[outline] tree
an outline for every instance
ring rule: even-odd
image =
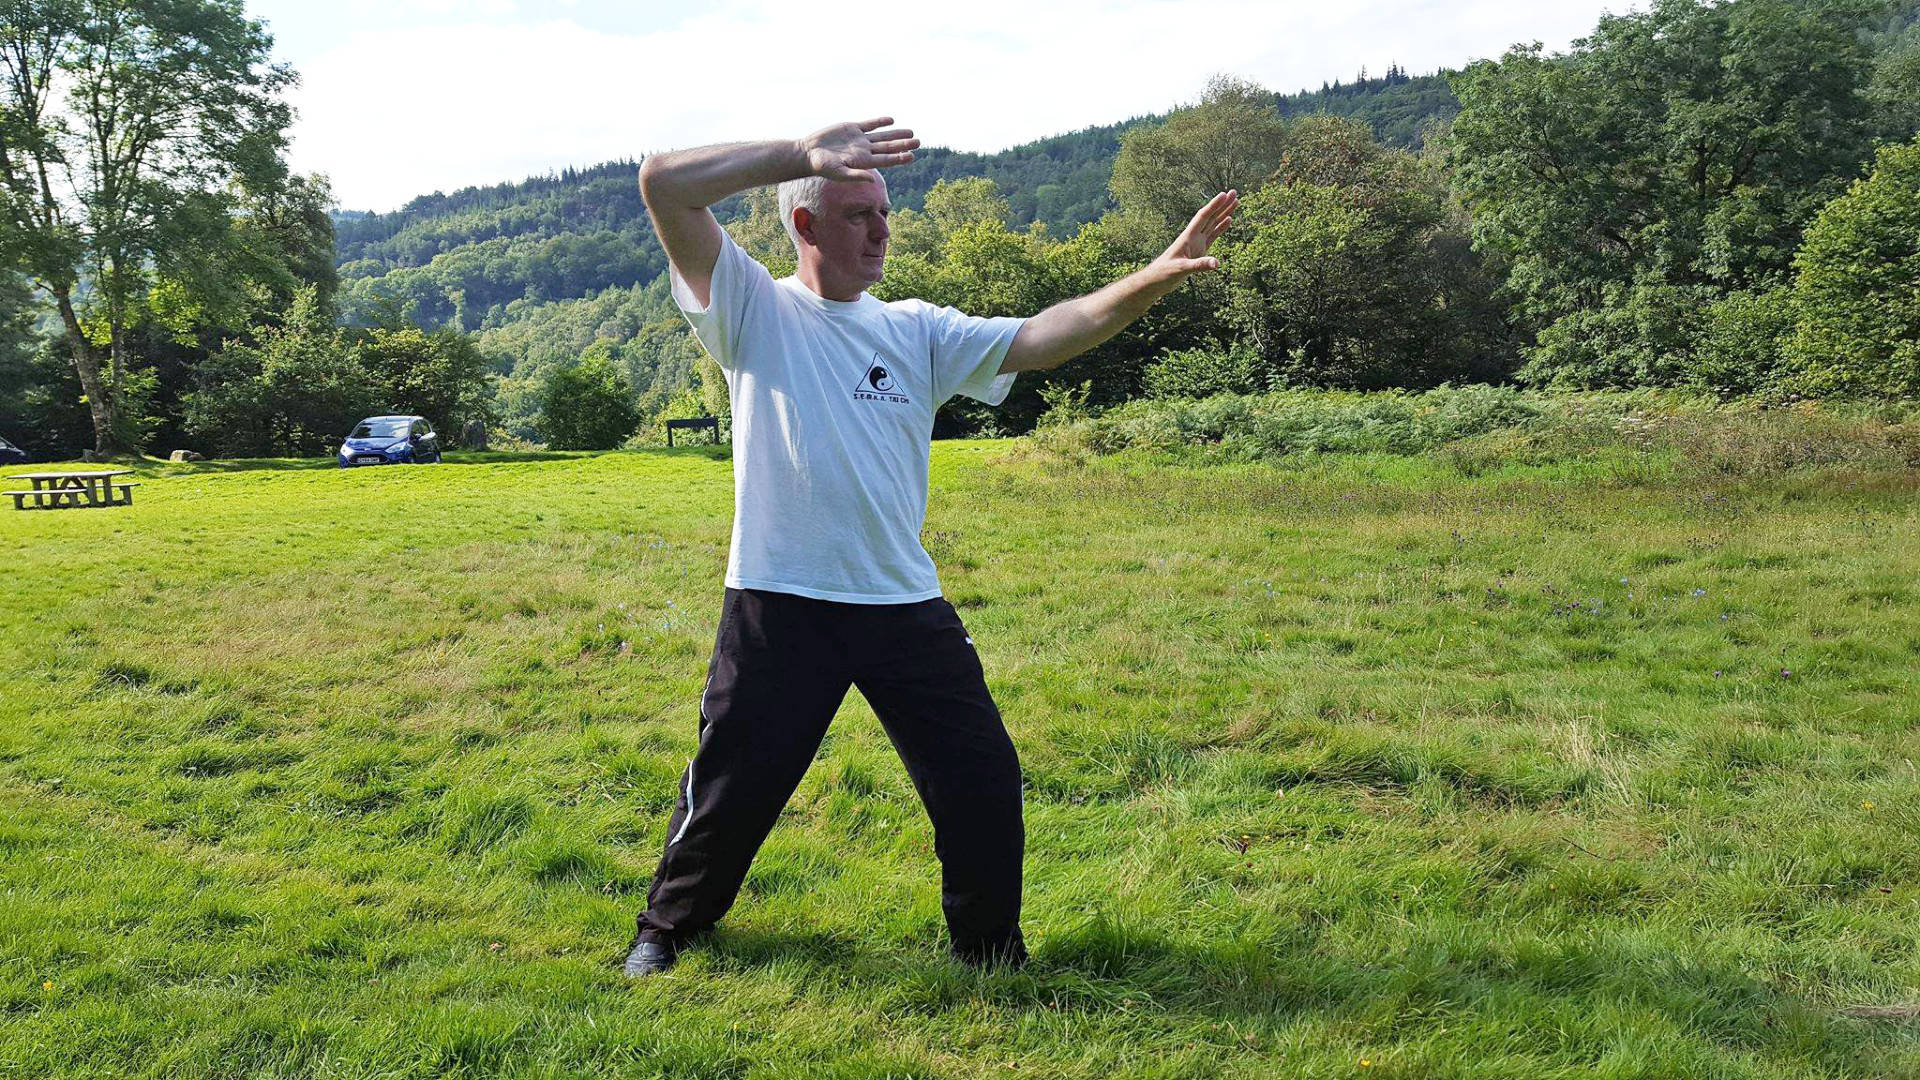
[[[267,328],[256,340],[232,340],[204,361],[195,375],[195,387],[183,399],[186,431],[206,453],[229,456],[306,455],[322,453],[362,417],[385,411],[377,388],[356,350],[335,325],[331,307],[321,304],[316,287],[297,289],[292,305],[279,326]]]
[[[1812,394],[1843,393],[1909,396],[1920,394],[1920,140],[1880,149],[1873,171],[1820,213],[1795,260],[1794,298],[1799,320],[1786,350],[1797,384]]]
[[[735,241],[747,254],[767,267],[771,275],[778,278],[790,275],[795,269],[797,256],[791,240],[780,218],[777,202],[777,186],[766,186],[749,190],[740,197],[746,211],[726,226]]]
[[[1860,33],[1868,4],[1848,0],[1655,0],[1648,11],[1603,18],[1565,57],[1543,57],[1538,46],[1511,50],[1501,61],[1477,63],[1453,80],[1464,107],[1453,127],[1452,163],[1457,186],[1473,212],[1477,246],[1512,260],[1509,285],[1524,319],[1541,336],[1526,373],[1541,381],[1609,382],[1633,371],[1664,379],[1679,378],[1693,329],[1684,324],[1703,299],[1762,284],[1785,271],[1805,225],[1868,153],[1870,55]],[[1587,367],[1601,339],[1616,341],[1628,355]]]
[[[1468,249],[1464,222],[1452,209],[1438,164],[1380,145],[1361,121],[1314,115],[1294,122],[1274,182],[1250,194],[1220,247],[1226,287],[1222,318],[1263,360],[1262,382],[1370,388],[1502,377],[1509,352],[1492,294],[1493,282]]]
[[[37,313],[31,289],[17,275],[0,275],[0,435],[27,450],[69,450],[86,445],[91,438],[91,426],[73,370],[56,343],[45,340],[33,329]]]
[[[602,343],[588,349],[576,363],[556,369],[547,377],[541,396],[541,426],[550,448],[568,450],[603,450],[617,447],[637,430],[641,418],[633,399],[633,394],[608,345]]]
[[[259,191],[284,167],[279,160],[291,111],[278,95],[294,80],[288,69],[267,63],[272,40],[260,23],[246,18],[239,0],[9,0],[0,7],[0,252],[21,269],[55,304],[92,415],[98,451],[130,450],[138,439],[123,400],[137,381],[129,331],[142,320],[150,285],[201,251],[226,246],[235,185]]]
[[[1195,210],[1220,191],[1235,189],[1247,194],[1265,182],[1279,165],[1287,140],[1287,128],[1276,108],[1274,95],[1257,84],[1220,76],[1209,83],[1198,105],[1175,112],[1163,124],[1135,129],[1125,134],[1112,172],[1111,189],[1123,212],[1144,217],[1162,229],[1182,227]]]
[[[469,421],[498,422],[492,407],[493,377],[489,364],[470,335],[449,327],[430,331],[410,326],[373,328],[354,333],[359,363],[364,370],[378,411],[399,414],[418,414],[427,418],[438,431],[461,433]]]

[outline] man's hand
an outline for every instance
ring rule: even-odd
[[[1238,207],[1237,191],[1229,190],[1217,195],[1201,208],[1173,244],[1149,266],[1164,280],[1175,285],[1194,273],[1216,270],[1219,265],[1219,259],[1208,254],[1212,243],[1228,228]]]
[[[825,128],[806,137],[801,143],[811,174],[823,176],[831,180],[858,180],[863,170],[888,168],[909,163],[915,158],[912,151],[921,144],[909,129],[899,128],[879,130],[894,122],[891,117],[883,117],[859,123],[846,123]]]
[[[1173,244],[1144,268],[1086,296],[1058,303],[1027,320],[1017,333],[998,371],[1003,372],[1052,368],[1110,338],[1194,274],[1218,269],[1219,259],[1208,254],[1212,244],[1227,229],[1238,206],[1237,192],[1230,190],[1216,195],[1197,213]]]
[[[885,117],[866,122],[834,125],[804,138],[718,145],[648,155],[639,169],[639,185],[649,213],[671,262],[701,305],[709,305],[711,277],[726,236],[708,208],[739,191],[813,175],[839,180],[859,179],[863,169],[893,167],[911,162],[919,142],[908,129],[884,129],[893,119]]]

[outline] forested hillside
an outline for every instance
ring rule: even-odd
[[[424,326],[456,322],[470,332],[512,321],[504,307],[518,299],[541,304],[652,281],[667,267],[633,181],[640,161],[613,161],[525,181],[423,195],[393,213],[343,213],[333,224],[347,317],[369,321],[379,307],[398,303]],[[964,177],[987,177],[1001,190],[1016,227],[1041,220],[1052,234],[1069,234],[1115,207],[1107,188],[1122,132],[1166,117],[1139,117],[990,154],[964,154],[934,146],[912,164],[886,173],[896,207],[920,209],[934,184]],[[1441,74],[1413,79],[1392,68],[1384,77],[1274,98],[1281,116],[1325,111],[1365,120],[1388,146],[1416,146],[1427,122],[1447,118],[1460,109]],[[718,208],[723,222],[739,214],[739,199]]]
[[[638,161],[622,160],[517,182],[422,195],[392,214],[340,213],[334,221],[343,314],[350,322],[377,323],[401,319],[480,332],[482,345],[504,379],[502,398],[509,429],[532,437],[530,389],[552,366],[604,338],[624,362],[626,374],[647,404],[657,407],[688,387],[695,354],[675,340],[678,321],[660,289],[647,289],[667,265],[645,215],[635,180]],[[1166,119],[1156,115],[1095,127],[988,154],[926,148],[912,165],[888,171],[888,183],[896,207],[919,210],[936,183],[987,177],[1006,201],[1009,226],[1043,223],[1049,234],[1067,237],[1117,206],[1108,186],[1124,132]],[[1427,124],[1448,119],[1459,109],[1443,74],[1414,78],[1393,67],[1386,75],[1273,98],[1273,110],[1283,116],[1328,113],[1360,119],[1387,145],[1416,148]],[[722,221],[739,220],[745,205],[737,198],[715,208]]]

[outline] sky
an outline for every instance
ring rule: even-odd
[[[1599,14],[1634,9],[1630,0],[973,0],[962,4],[812,5],[771,0],[720,0],[704,5],[596,0],[247,0],[246,9],[275,35],[275,59],[292,65],[302,81],[289,97],[298,112],[289,157],[295,170],[326,174],[341,208],[389,212],[419,194],[511,181],[562,169],[714,142],[799,137],[831,123],[890,115],[929,145],[984,152],[1193,103],[1212,75],[1234,75],[1286,93],[1399,65],[1415,75],[1500,55],[1512,44],[1537,42],[1557,52],[1592,29]]]

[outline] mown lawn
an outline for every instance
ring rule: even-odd
[[[731,519],[730,465],[717,450],[472,457],[437,467],[340,471],[300,461],[146,467],[132,508],[0,515],[0,1076],[1243,1077],[1920,1077],[1920,472],[1828,470],[1721,480],[1619,455],[1566,464],[1459,469],[1436,457],[1345,456],[1258,465],[1192,465],[1131,455],[1077,465],[1006,442],[938,444],[927,541],[981,651],[1028,776],[1027,971],[980,975],[945,960],[930,831],[877,723],[854,694],[718,936],[667,977],[632,985],[617,971],[693,738]]]

